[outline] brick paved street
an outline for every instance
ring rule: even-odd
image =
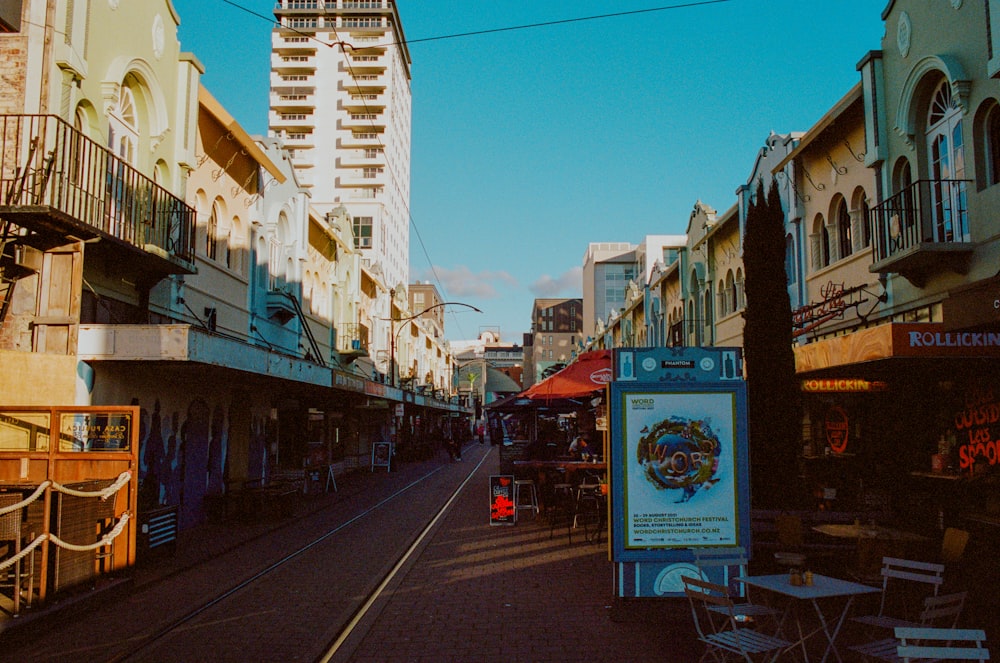
[[[582,530],[569,544],[564,527],[551,537],[547,523],[524,518],[515,526],[490,526],[488,510],[488,476],[497,473],[497,454],[493,450],[412,565],[392,588],[388,599],[376,605],[377,619],[366,621],[363,636],[347,641],[358,646],[349,658],[342,653],[332,660],[359,663],[505,661],[561,662],[570,661],[696,661],[700,655],[686,603],[664,605],[662,601],[642,600],[618,604],[613,600],[612,565],[607,559],[606,539],[599,545],[583,541]],[[468,448],[463,463],[477,463],[484,448],[475,446]]]
[[[186,610],[217,581],[219,563],[249,568],[253,560],[284,546],[295,548],[294,537],[308,541],[308,530],[298,534],[297,524],[343,509],[361,510],[377,503],[441,465],[455,487],[478,466],[453,503],[332,660],[342,663],[381,662],[513,661],[554,662],[577,661],[695,661],[699,654],[686,604],[649,600],[618,603],[613,599],[612,569],[605,544],[586,543],[581,531],[569,543],[564,527],[552,536],[543,520],[524,519],[514,527],[489,525],[488,477],[498,471],[497,449],[474,444],[466,448],[461,463],[449,463],[442,455],[427,462],[403,464],[392,474],[356,472],[339,480],[341,491],[303,501],[294,521],[213,524],[183,532],[177,553],[139,566],[130,587],[95,594],[79,604],[58,605],[26,615],[15,628],[0,634],[0,660],[66,660],[58,652],[100,661],[101,642],[119,642],[127,614]],[[296,612],[271,609],[273,628],[245,634],[247,644],[271,641],[270,652],[282,651],[286,638],[332,638],[338,616],[330,614],[330,623],[305,624],[294,621]],[[381,542],[375,537],[343,542],[353,560],[372,559]],[[211,642],[185,656],[186,661],[215,660]],[[317,583],[328,575],[327,569],[314,569]],[[156,653],[129,660],[158,661]],[[428,497],[418,487],[412,499]]]

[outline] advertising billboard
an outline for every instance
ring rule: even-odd
[[[683,593],[679,577],[690,572],[696,548],[741,547],[750,550],[749,457],[746,424],[746,385],[742,379],[739,351],[720,348],[624,349],[616,352],[616,379],[609,388],[611,446],[609,468],[611,484],[611,556],[618,565],[618,589],[621,596],[669,596]]]

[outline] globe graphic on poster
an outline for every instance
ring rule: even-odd
[[[685,502],[691,499],[700,488],[708,488],[716,482],[721,447],[718,437],[712,430],[707,420],[692,420],[679,417],[671,417],[651,426],[644,427],[637,448],[637,460],[642,468],[644,477],[658,489],[678,489],[684,491],[678,502]]]

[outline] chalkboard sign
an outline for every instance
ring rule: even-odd
[[[490,525],[515,525],[515,513],[513,497],[514,479],[513,475],[490,475]]]
[[[373,473],[376,467],[385,467],[389,472],[392,452],[392,444],[389,442],[375,442],[372,448],[372,457],[371,470]]]

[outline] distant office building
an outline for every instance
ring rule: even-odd
[[[637,271],[636,245],[627,242],[611,243],[589,243],[583,262],[583,318],[585,337],[592,336],[598,320],[607,321],[609,315],[619,312],[625,305],[625,294],[628,283],[636,277]]]
[[[637,245],[625,242],[617,243],[590,243],[583,259],[583,318],[585,337],[592,337],[599,321],[606,326],[612,316],[618,316],[626,306],[626,294],[629,283],[633,281],[642,286],[648,283],[655,265],[666,267],[676,261],[681,250],[686,244],[686,235],[648,235]]]
[[[583,329],[583,300],[578,298],[535,299],[532,314],[532,332],[525,336],[524,366],[523,385],[526,388],[543,379],[550,373],[571,362],[581,349],[584,338]]]
[[[347,207],[353,227],[355,245],[391,288],[408,282],[411,121],[410,56],[395,3],[278,0],[274,10],[276,25],[272,32],[269,133],[282,139],[290,151],[298,181],[310,191],[312,207],[323,214],[341,205]]]

